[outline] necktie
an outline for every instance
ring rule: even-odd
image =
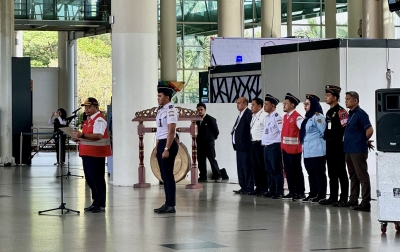
[[[232,136],[234,132],[236,128],[236,127],[240,120],[240,114],[239,114],[235,123],[232,129],[231,134]]]

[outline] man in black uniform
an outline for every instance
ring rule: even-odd
[[[347,176],[345,158],[345,154],[343,148],[343,136],[347,122],[348,114],[346,110],[338,104],[338,101],[340,96],[341,88],[337,86],[327,85],[325,89],[326,93],[325,97],[325,101],[330,107],[326,114],[326,128],[325,132],[326,148],[326,152],[330,189],[330,198],[319,201],[319,204],[324,205],[329,205],[345,207],[348,199],[348,194],[349,180]],[[341,192],[339,202],[338,199],[339,182],[340,182]]]
[[[197,106],[197,111],[200,117],[202,117],[203,121],[197,121],[196,123],[198,127],[198,135],[196,139],[198,154],[197,152],[198,165],[200,174],[199,177],[199,182],[203,182],[207,181],[207,169],[206,158],[209,160],[213,174],[212,178],[217,182],[221,182],[221,176],[218,164],[216,160],[215,145],[215,140],[218,138],[219,132],[216,120],[215,118],[206,113],[206,105],[203,103],[198,103]]]

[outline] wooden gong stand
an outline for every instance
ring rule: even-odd
[[[197,113],[197,111],[179,107],[176,108],[179,114],[178,121],[191,121],[191,125],[188,127],[183,127],[177,128],[177,132],[186,133],[190,133],[192,137],[192,165],[190,169],[191,175],[191,184],[186,185],[186,189],[198,189],[204,187],[198,183],[197,155],[197,146],[196,142],[197,132],[197,128],[196,121],[201,121],[202,119]],[[158,109],[155,107],[150,109],[141,111],[135,113],[135,118],[131,121],[139,123],[138,127],[139,145],[139,166],[138,171],[139,183],[134,184],[134,188],[143,188],[150,187],[150,183],[146,183],[145,173],[144,158],[144,147],[143,138],[146,133],[153,133],[157,131],[157,128],[151,127],[145,127],[144,122],[147,121],[155,121]]]

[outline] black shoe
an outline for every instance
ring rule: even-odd
[[[276,194],[272,196],[272,199],[282,199],[282,195],[280,194]]]
[[[238,190],[234,190],[232,191],[236,194],[240,194],[244,192],[246,192],[242,189]]]
[[[167,206],[163,209],[158,211],[159,214],[170,213],[176,213],[175,207],[173,206]]]
[[[92,211],[92,213],[101,213],[105,212],[105,208],[103,207],[95,207]]]
[[[201,182],[207,182],[207,179],[199,178],[198,180],[199,184]]]
[[[274,194],[270,192],[266,192],[262,194],[262,197],[269,198],[274,196]]]
[[[92,211],[92,210],[96,208],[94,207],[96,206],[92,205],[83,209],[85,210],[83,211]]]
[[[321,198],[317,197],[313,199],[312,198],[311,203],[314,204],[319,203],[319,202],[324,199],[326,198]]]
[[[319,202],[320,205],[331,205],[335,203],[336,202],[329,198],[327,199],[321,199]]]
[[[348,201],[341,206],[342,207],[349,207],[358,206],[358,202],[354,202]]]
[[[360,205],[349,207],[353,210],[368,212],[370,212],[371,208],[370,204],[360,204]]]
[[[154,212],[158,213],[159,211],[165,209],[167,207],[169,207],[165,204],[160,207],[161,208],[154,209]]]
[[[282,199],[292,199],[293,198],[293,194],[289,193],[289,194],[283,196]]]
[[[347,205],[347,201],[344,201],[340,200],[340,201],[332,203],[332,206],[335,207],[348,207]]]
[[[305,198],[306,198],[305,194],[297,194],[293,196],[292,201],[301,201]]]
[[[302,200],[303,203],[309,203],[315,198],[317,197],[314,196],[309,196],[303,199]]]
[[[256,195],[258,193],[255,191],[251,191],[246,194],[250,195]]]

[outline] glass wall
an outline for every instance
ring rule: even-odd
[[[47,20],[86,20],[107,21],[111,10],[111,0],[14,0],[15,19]]]
[[[217,35],[217,23],[218,19],[217,0],[176,0],[177,22],[177,61],[178,77],[177,81],[186,81],[185,90],[180,94],[180,102],[189,103],[198,103],[198,73],[207,70],[210,60],[210,38]],[[304,37],[321,38],[325,38],[325,0],[292,0],[292,17],[293,21],[292,26],[293,36]],[[261,37],[261,0],[244,0],[244,22],[245,26],[244,37]],[[347,0],[336,0],[337,4],[337,37],[347,37]],[[281,37],[287,37],[287,0],[281,0],[282,20]],[[158,14],[160,11],[160,0],[158,0]]]

